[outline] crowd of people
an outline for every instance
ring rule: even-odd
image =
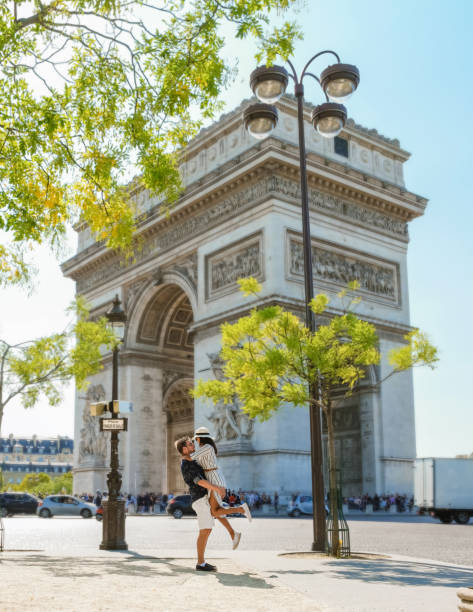
[[[149,492],[145,492],[136,496],[132,494],[123,493],[122,496],[125,500],[125,507],[126,511],[141,514],[156,514],[165,512],[168,502],[173,498],[173,494],[165,494]],[[244,491],[240,488],[238,491],[227,489],[226,496],[223,497],[223,501],[231,507],[239,505],[246,502],[252,510],[260,510],[265,505],[273,506],[276,512],[279,513],[279,496],[277,491],[272,496],[264,492],[260,493],[256,491]],[[77,496],[87,502],[94,503],[98,508],[107,498],[107,492],[97,491],[95,494],[83,493]]]
[[[391,507],[395,506],[397,512],[412,512],[414,505],[414,497],[404,494],[392,494],[352,496],[344,498],[344,502],[349,509],[365,511],[368,505],[372,506],[373,511],[389,511]],[[236,491],[228,489],[222,501],[231,507],[238,506],[246,502],[252,511],[260,511],[264,506],[273,508],[277,515],[280,509],[280,503],[278,491],[271,495],[253,490],[244,492],[241,488]],[[167,494],[146,492],[136,496],[132,494],[123,494],[126,511],[141,514],[157,514],[165,512],[168,502],[173,498],[173,494]],[[85,493],[78,496],[85,501],[93,503],[98,507],[107,499],[107,493],[98,491],[94,495]]]
[[[380,495],[376,494],[373,496],[366,494],[357,497],[353,496],[344,499],[344,503],[351,509],[358,509],[365,512],[368,505],[372,505],[373,511],[389,511],[392,506],[396,507],[397,512],[412,512],[414,505],[414,499],[412,495],[411,496],[404,494],[392,493],[390,494],[384,494]]]
[[[150,492],[146,492],[136,496],[132,494],[122,493],[121,496],[125,501],[125,508],[127,512],[156,514],[164,512],[169,501],[174,496],[171,494],[157,494]],[[107,492],[96,491],[95,495],[87,493],[82,493],[78,497],[90,503],[94,503],[98,508],[103,502],[107,500]]]
[[[260,510],[265,505],[273,506],[277,514],[279,510],[279,495],[277,491],[271,496],[265,492],[261,493],[254,491],[244,491],[240,488],[237,492],[227,489],[227,493],[223,500],[223,501],[231,506],[236,506],[246,502],[251,510]]]

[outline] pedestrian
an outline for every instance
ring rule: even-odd
[[[206,480],[204,470],[197,462],[192,459],[191,455],[195,450],[194,442],[187,437],[183,437],[175,441],[175,446],[181,457],[181,471],[183,479],[188,486],[191,497],[192,508],[197,513],[199,533],[197,540],[197,558],[196,571],[203,571],[208,572],[217,571],[217,567],[205,561],[205,552],[208,539],[214,525],[214,518],[212,515],[209,501],[208,492],[212,491],[217,493],[221,496],[225,494],[225,488],[221,486],[213,484]]]
[[[160,511],[163,512],[167,509],[166,508],[168,501],[168,495],[164,494],[161,497],[161,502]]]
[[[219,469],[217,463],[217,457],[218,451],[215,443],[207,428],[201,427],[195,431],[194,439],[199,443],[199,450],[193,452],[192,457],[204,470],[207,479],[212,483],[225,488],[225,481],[223,475]],[[212,490],[209,494],[209,501],[211,508],[212,516],[218,519],[228,532],[232,540],[233,549],[236,549],[240,541],[241,533],[234,531],[226,517],[229,514],[244,514],[250,522],[252,519],[248,505],[245,503],[239,506],[235,506],[228,508],[223,508],[223,503],[222,496]],[[225,496],[228,491],[225,489]]]
[[[280,513],[279,512],[279,496],[277,490],[274,494],[273,503],[274,501],[274,509],[276,514]]]
[[[225,487],[225,480],[223,475],[217,464],[217,457],[218,451],[214,440],[206,427],[200,427],[195,432],[194,439],[199,445],[199,449],[193,453],[192,458],[199,463],[204,470],[206,476],[209,481],[222,487]],[[209,499],[213,516],[217,517],[222,517],[228,514],[245,514],[249,521],[253,520],[247,504],[245,503],[238,508],[234,507],[230,508],[223,508],[222,503],[222,497],[214,492],[210,492]],[[229,499],[229,504],[236,499],[230,492]]]

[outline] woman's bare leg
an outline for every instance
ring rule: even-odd
[[[225,527],[229,534],[232,540],[234,539],[235,533],[228,520],[225,516],[219,516],[221,510],[227,513],[227,509],[220,507],[217,500],[212,492],[210,496],[210,500],[211,511],[212,515],[218,519],[221,524]]]
[[[212,491],[209,500],[211,508],[211,512],[214,517],[219,519],[229,514],[238,514],[242,512],[242,509],[239,507],[234,507],[224,508],[219,505],[217,500]]]

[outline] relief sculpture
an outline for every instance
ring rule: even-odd
[[[345,287],[351,281],[355,280],[359,282],[361,290],[397,301],[398,297],[395,279],[395,268],[385,266],[372,262],[365,261],[333,251],[312,246],[312,260],[314,277],[320,279],[334,282]],[[303,246],[299,241],[290,240],[290,273],[299,276],[303,276],[304,269]]]
[[[293,181],[277,175],[263,177],[247,187],[228,194],[217,203],[198,214],[174,223],[169,227],[146,240],[137,256],[137,262],[152,254],[157,255],[188,241],[190,237],[194,237],[240,214],[260,201],[273,196],[285,196],[295,200],[300,200],[300,187],[297,181]],[[342,220],[355,223],[365,227],[388,233],[397,238],[405,240],[408,236],[407,223],[390,215],[368,208],[358,203],[345,201],[338,197],[309,188],[309,204],[312,209],[325,212]],[[121,267],[119,258],[109,264],[89,272],[77,279],[77,289],[79,293],[85,292],[119,274]],[[194,263],[185,262],[186,275],[194,275]],[[216,282],[223,282],[219,271]],[[254,259],[252,265],[257,265]]]
[[[86,403],[83,410],[82,421],[82,427],[80,431],[79,456],[79,463],[82,463],[91,461],[104,463],[107,455],[107,439],[104,433],[99,431],[99,426],[98,419],[90,414],[89,403],[103,401],[106,396],[105,391],[102,385],[94,385],[89,387],[86,398]]]
[[[214,291],[233,284],[240,278],[251,276],[255,277],[261,275],[260,250],[259,242],[211,263],[211,290]]]

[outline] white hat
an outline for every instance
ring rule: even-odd
[[[199,427],[199,428],[195,430],[194,437],[194,439],[204,437],[211,438],[212,440],[214,439],[211,435],[209,431],[206,427]]]

